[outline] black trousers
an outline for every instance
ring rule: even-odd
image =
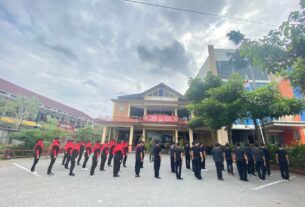
[[[193,168],[195,176],[199,179],[200,179],[202,178],[201,173],[201,166],[202,168],[201,160],[199,159],[195,159],[193,160],[194,162],[194,166]]]
[[[123,157],[122,154],[118,153],[117,152],[114,156],[114,160],[113,173],[114,176],[117,176],[120,169],[121,162]]]
[[[62,161],[62,165],[65,165],[66,160],[68,155],[66,154],[68,153],[64,153],[64,156]]]
[[[190,169],[190,156],[188,155],[185,156],[186,168],[189,169]]]
[[[159,177],[159,173],[161,162],[160,158],[156,158],[155,156],[154,161],[154,175],[155,177]]]
[[[36,164],[37,164],[40,158],[40,156],[37,158],[35,155],[33,164],[31,168],[31,172],[35,171]]]
[[[80,165],[80,162],[82,158],[83,154],[84,151],[80,151],[80,153],[78,157],[77,164],[78,165]]]
[[[266,169],[264,165],[264,162],[262,161],[256,161],[255,166],[256,166],[256,170],[260,179],[265,180]]]
[[[248,160],[247,169],[248,174],[250,174],[254,175],[255,173],[255,169],[254,160]]]
[[[265,159],[266,165],[266,171],[269,176],[270,176],[271,173],[270,168],[270,160],[269,159]]]
[[[104,170],[105,162],[106,164],[107,157],[106,153],[102,152],[101,157],[101,159],[100,170]]]
[[[56,158],[54,158],[54,155],[51,155],[51,159],[47,172],[47,174],[50,174],[52,172],[52,168],[56,160]]]
[[[247,172],[246,165],[246,161],[242,160],[237,160],[236,163],[238,171],[240,178],[240,180],[242,180],[246,181],[247,179]]]
[[[113,158],[113,154],[111,152],[108,157],[108,164],[107,162],[108,166],[111,166],[111,163]]]
[[[182,165],[182,161],[180,160],[176,160],[175,164],[175,168],[176,176],[177,178],[181,178],[181,173]]]
[[[86,152],[84,155],[85,158],[83,163],[82,168],[86,168],[87,161],[89,160],[89,156]]]
[[[141,164],[141,160],[136,160],[135,165],[135,174],[138,175],[140,174]]]
[[[170,157],[171,168],[171,172],[175,173],[173,172],[175,172],[175,164],[174,157]]]
[[[65,164],[65,168],[68,169],[69,167],[69,163],[71,159],[71,156],[69,155],[68,154],[66,160]]]
[[[126,166],[127,156],[127,153],[123,160],[123,166],[127,167]]]
[[[223,179],[222,173],[223,163],[224,162],[215,162],[216,169],[217,173],[217,178],[219,179]]]
[[[192,160],[192,170],[195,174],[195,169],[194,164],[195,166],[194,161],[195,160]]]
[[[141,163],[141,168],[143,168],[144,160],[145,153],[143,153],[143,161]]]
[[[279,161],[279,165],[281,173],[282,178],[288,180],[289,180],[289,171],[288,164],[286,160],[282,161]]]
[[[203,159],[203,161],[201,163],[201,168],[204,169],[205,169],[205,159]]]
[[[92,163],[90,173],[90,175],[94,175],[95,169],[98,163],[98,159],[97,158],[93,156],[92,159]]]
[[[228,173],[234,174],[233,173],[233,164],[232,160],[226,160],[227,168]]]
[[[71,156],[70,159],[71,163],[70,170],[70,174],[73,174],[73,172],[76,162],[76,157]]]

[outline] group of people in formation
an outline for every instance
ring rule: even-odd
[[[69,176],[75,176],[74,172],[75,164],[81,165],[83,170],[88,170],[86,167],[91,154],[92,156],[92,162],[89,176],[93,176],[100,158],[100,170],[104,172],[106,161],[108,166],[112,166],[111,164],[113,159],[113,177],[119,177],[121,162],[125,168],[128,154],[128,143],[123,140],[117,142],[113,140],[107,141],[101,144],[98,140],[93,147],[91,141],[86,142],[82,141],[75,142],[69,139],[63,147],[64,152],[64,156],[62,161],[62,165],[69,170]],[[233,163],[236,163],[239,176],[241,181],[248,181],[247,176],[256,176],[255,172],[261,180],[265,180],[266,174],[271,175],[270,168],[270,153],[264,144],[252,144],[241,147],[239,143],[235,145],[234,149],[230,149],[229,144],[222,146],[217,143],[212,151],[213,159],[215,163],[218,180],[224,180],[222,173],[224,170],[224,161],[226,161],[228,175],[234,175],[233,170]],[[170,148],[170,162],[171,172],[176,174],[177,180],[182,180],[181,174],[183,159],[185,155],[185,164],[187,169],[192,169],[193,173],[198,180],[202,179],[201,169],[205,170],[206,151],[204,145],[198,142],[193,142],[191,147],[187,144],[183,147],[178,143],[173,142]],[[289,158],[285,149],[279,143],[279,148],[276,153],[276,161],[280,169],[282,178],[289,181]],[[160,142],[156,141],[152,149],[150,158],[154,163],[154,177],[160,179],[160,168],[162,159]],[[135,150],[135,177],[140,177],[140,171],[143,166],[145,152],[144,143],[141,141],[137,143]],[[61,148],[59,138],[55,138],[52,144],[50,155],[51,160],[47,172],[48,175],[54,175],[52,168],[55,162]],[[34,149],[34,161],[30,171],[35,172],[35,167],[39,160],[43,150],[43,140],[39,138],[36,142]],[[82,165],[80,160],[84,154],[84,159]]]
[[[119,174],[121,162],[125,168],[128,154],[128,144],[124,141],[117,141],[111,140],[101,144],[98,140],[93,145],[91,141],[80,141],[76,142],[72,140],[68,140],[63,147],[64,155],[62,162],[63,167],[69,170],[69,176],[75,176],[74,172],[75,165],[82,165],[82,170],[88,170],[87,163],[92,154],[92,162],[90,172],[90,176],[94,175],[99,159],[101,160],[100,165],[100,170],[104,172],[106,161],[108,166],[112,166],[111,164],[113,159],[113,177],[119,177],[118,172]],[[60,151],[61,147],[60,143],[59,138],[55,138],[52,143],[50,155],[51,160],[48,168],[47,173],[50,176],[55,174],[51,171]],[[33,164],[31,168],[31,172],[35,171],[36,164],[37,164],[41,156],[44,147],[42,139],[38,139],[34,147],[34,160]],[[84,154],[84,159],[82,163],[80,162]]]

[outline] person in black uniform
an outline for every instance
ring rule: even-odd
[[[222,181],[224,180],[222,175],[222,171],[224,159],[224,154],[221,148],[220,144],[216,143],[215,146],[214,150],[213,151],[213,159],[215,163],[217,174],[217,176],[218,180],[222,180]]]
[[[92,144],[90,140],[88,141],[87,142],[85,146],[85,152],[84,157],[85,157],[82,167],[83,170],[87,170],[86,166],[87,162],[88,161],[90,156],[92,152]]]
[[[195,175],[194,159],[193,161],[192,154],[193,150],[195,146],[195,142],[192,142],[192,147],[190,149],[191,160],[192,166],[192,170]]]
[[[199,146],[199,142],[196,142],[196,143],[191,152],[191,156],[194,164],[193,168],[195,176],[198,179],[202,179],[201,172],[201,165],[202,167],[201,163],[203,159],[202,151],[201,150]]]
[[[126,165],[128,154],[129,148],[128,150],[129,146],[128,144],[124,139],[123,144],[123,148],[125,156],[124,155],[123,163],[123,167],[128,167]]]
[[[247,169],[247,173],[250,175],[255,176],[255,168],[253,156],[253,144],[246,144],[246,149],[245,147],[247,157],[248,159]]]
[[[67,156],[65,164],[65,169],[69,169],[69,163],[71,159],[72,153],[72,151],[74,147],[74,141],[72,140],[70,140],[67,145]]]
[[[50,175],[55,175],[52,172],[52,168],[55,162],[60,149],[60,144],[59,139],[57,136],[53,141],[51,149],[51,156],[50,154],[51,161],[48,168],[47,173],[50,177]]]
[[[173,173],[175,173],[175,163],[174,159],[175,147],[175,142],[172,142],[171,146],[170,147],[170,157],[171,171]]]
[[[260,179],[265,180],[265,176],[266,172],[265,167],[266,166],[264,154],[263,150],[259,148],[259,144],[256,143],[252,153],[253,155],[253,159],[255,164],[256,170]]]
[[[178,180],[182,180],[183,178],[181,176],[182,163],[183,157],[183,151],[180,146],[180,145],[179,141],[176,145],[175,149],[174,150],[174,155],[175,167],[176,177]]]
[[[159,173],[161,162],[161,151],[160,142],[158,141],[156,141],[156,143],[153,149],[154,155],[154,176],[155,178],[159,178],[160,180],[161,176],[160,178]]]
[[[71,163],[69,175],[71,176],[75,176],[75,174],[73,172],[75,165],[77,156],[79,155],[80,149],[80,143],[76,143],[74,147],[72,148],[72,152],[70,158]]]
[[[201,164],[201,169],[205,171],[207,171],[206,168],[206,163],[205,165],[206,161],[206,151],[205,147],[203,143],[200,143],[200,147],[202,154],[203,158]]]
[[[111,167],[111,163],[114,155],[113,152],[114,147],[115,149],[116,143],[114,140],[110,140],[109,145],[109,150],[108,163],[107,163],[109,167]]]
[[[187,142],[184,148],[185,160],[187,170],[188,169],[190,169],[190,159],[191,161],[190,156],[190,148],[188,143]]]
[[[270,166],[270,155],[269,151],[262,142],[261,144],[261,148],[264,152],[265,159],[266,165],[266,171],[269,176],[271,175]]]
[[[93,149],[92,163],[90,172],[90,176],[93,176],[95,171],[95,169],[98,163],[98,159],[100,155],[101,150],[100,143],[99,141],[96,141]]]
[[[31,168],[31,172],[34,172],[36,165],[38,162],[41,156],[43,149],[43,139],[38,139],[36,142],[35,146],[34,147],[34,160],[33,164]]]
[[[80,165],[80,162],[83,155],[85,148],[85,144],[83,139],[80,143],[80,151],[77,162],[77,165]]]
[[[225,157],[226,161],[228,174],[234,175],[233,170],[232,152],[232,151],[229,147],[229,146],[228,142],[225,146],[224,153],[225,153]]]
[[[120,170],[120,166],[123,159],[125,155],[124,154],[123,143],[121,142],[119,143],[117,143],[117,144],[113,150],[114,156],[113,173],[113,177],[119,177],[118,173]]]
[[[247,171],[246,166],[248,162],[248,159],[246,155],[245,150],[240,147],[240,143],[237,143],[236,145],[236,149],[234,151],[234,159],[236,163],[238,171],[240,178],[240,180],[244,181],[248,181],[247,176]]]
[[[100,169],[101,171],[105,171],[104,167],[106,162],[109,149],[108,145],[108,141],[106,141],[104,142],[106,143],[102,144],[101,151],[101,160]]]
[[[277,164],[279,164],[280,169],[282,178],[286,180],[289,180],[289,159],[288,155],[286,151],[280,143],[279,146],[279,150],[276,151],[276,160]]]
[[[143,140],[141,145],[142,153],[143,158],[141,164],[141,168],[144,168],[144,163],[145,149],[145,143]]]
[[[142,147],[142,142],[138,142],[136,149],[135,156],[135,177],[140,177],[140,174],[141,164],[143,160]]]

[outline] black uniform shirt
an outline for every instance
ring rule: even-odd
[[[190,147],[189,146],[185,146],[184,148],[185,156],[188,157],[190,156]]]
[[[264,153],[261,149],[257,148],[254,148],[252,152],[255,159],[255,161],[262,161],[264,154]]]
[[[270,154],[268,149],[266,148],[262,148],[262,149],[264,153],[265,158],[266,160],[270,160]]]
[[[155,159],[159,159],[160,158],[160,154],[161,150],[160,146],[156,146],[158,145],[154,146],[153,153],[154,151],[154,157]]]
[[[201,159],[200,154],[201,150],[200,147],[194,146],[192,150],[193,152],[193,158],[196,160],[200,160]]]
[[[246,154],[249,161],[253,161],[253,150],[255,150],[250,147],[249,147],[247,148],[246,149]]]
[[[221,148],[218,147],[214,149],[213,152],[213,158],[214,162],[223,162],[223,150],[222,152]]]
[[[286,160],[286,156],[287,154],[286,150],[282,149],[278,149],[280,150],[277,150],[276,154],[278,155],[278,160],[281,161],[285,161]]]
[[[225,156],[226,160],[232,160],[232,150],[231,149],[227,147],[228,148],[225,148],[224,152],[225,150]]]
[[[141,159],[142,147],[140,146],[139,145],[136,149],[136,156],[135,156],[137,161],[140,161]]]
[[[170,156],[173,157],[174,157],[175,148],[172,144],[170,147]]]
[[[182,149],[180,147],[176,147],[174,152],[176,157],[176,161],[181,161],[181,159]]]
[[[245,160],[244,155],[245,155],[245,151],[241,148],[237,148],[234,150],[235,156],[237,161],[244,161]]]

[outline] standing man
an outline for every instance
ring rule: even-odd
[[[103,145],[102,143],[101,152],[101,159],[100,170],[102,171],[106,170],[104,168],[106,162],[109,149],[108,146],[108,142],[106,141]]]
[[[154,157],[154,177],[160,179],[161,177],[160,178],[159,173],[161,162],[161,151],[160,142],[158,141],[156,141],[156,143],[153,149]]]
[[[191,152],[191,156],[194,164],[193,163],[193,167],[194,173],[196,178],[200,180],[202,179],[201,172],[201,166],[202,166],[201,164],[203,160],[203,157],[202,152],[199,146],[199,142],[197,141]]]
[[[195,173],[194,160],[192,154],[193,156],[193,150],[195,146],[195,142],[192,142],[192,147],[190,149],[191,158],[192,164],[192,169],[194,175]]]
[[[34,147],[34,160],[33,164],[31,168],[31,172],[34,172],[36,164],[37,164],[39,160],[43,150],[44,145],[43,144],[43,139],[38,139],[36,142],[35,146]]]
[[[259,148],[259,143],[258,145],[256,142],[255,147],[253,150],[253,159],[255,164],[256,170],[260,179],[265,180],[265,176],[266,172],[265,167],[266,166],[264,154],[263,150]]]
[[[75,144],[72,148],[70,158],[71,163],[69,175],[71,176],[75,176],[75,174],[73,172],[75,166],[76,160],[77,156],[78,157],[80,150],[80,144],[79,142]]]
[[[175,173],[175,160],[174,156],[175,150],[175,142],[172,142],[171,146],[170,147],[170,157],[171,171],[173,173]]]
[[[140,177],[140,174],[141,164],[143,161],[142,145],[142,142],[138,142],[137,147],[136,145],[135,160],[136,160],[135,163],[135,177]]]
[[[213,159],[215,163],[217,173],[217,177],[218,179],[219,180],[223,181],[224,180],[222,175],[222,171],[224,159],[224,154],[221,148],[220,144],[216,143],[215,147],[213,151]]]
[[[120,166],[124,156],[125,156],[124,154],[123,143],[121,142],[122,143],[117,143],[113,150],[114,158],[113,173],[113,177],[119,177],[118,173],[120,169]]]
[[[200,147],[202,154],[203,158],[201,164],[201,169],[204,169],[202,170],[207,171],[206,168],[205,162],[206,156],[206,152],[205,147],[203,143],[200,143]]]
[[[81,140],[80,145],[80,153],[77,161],[77,165],[80,165],[80,162],[83,155],[85,149],[85,145],[84,140]]]
[[[233,167],[232,154],[232,150],[230,148],[228,142],[225,146],[225,151],[224,149],[225,156],[227,167],[228,174],[234,175],[233,172]]]
[[[247,175],[247,171],[246,166],[248,162],[248,159],[246,155],[245,150],[240,147],[240,143],[237,143],[236,145],[236,149],[234,151],[234,159],[236,163],[240,179],[240,180],[248,182]]]
[[[115,149],[116,143],[113,139],[111,141],[110,139],[109,146],[109,151],[108,162],[108,166],[111,167],[111,163],[114,155],[113,152],[114,147]]]
[[[265,159],[266,167],[266,171],[269,176],[271,176],[270,165],[270,155],[269,151],[262,142],[261,145],[261,149],[263,150]]]
[[[65,144],[63,150],[64,148],[64,156],[62,161],[62,165],[65,165],[67,157],[68,157],[67,148],[67,147],[69,144],[70,140],[67,140]]]
[[[128,152],[129,148],[128,150],[129,147],[128,144],[124,139],[123,144],[123,148],[125,156],[124,155],[123,163],[123,167],[127,167],[126,164]]]
[[[289,159],[288,155],[286,151],[281,144],[278,144],[279,148],[276,153],[276,160],[277,164],[279,164],[280,169],[282,178],[286,180],[289,180]]]
[[[183,151],[180,146],[180,145],[179,141],[176,145],[174,152],[175,167],[176,177],[179,180],[183,180],[183,178],[181,176],[182,163],[183,157]]]
[[[191,161],[190,156],[190,148],[188,143],[187,142],[184,148],[185,160],[186,164],[186,168],[189,169],[190,169],[190,159]]]
[[[247,157],[248,158],[247,171],[249,175],[255,176],[255,166],[253,157],[253,153],[254,147],[253,149],[253,144],[250,144],[250,147],[249,144],[246,144],[246,150],[245,148]]]
[[[143,140],[141,145],[142,153],[143,158],[141,164],[141,168],[144,168],[144,163],[145,149],[145,143]]]
[[[85,156],[84,154],[85,159],[83,163],[82,168],[83,170],[87,170],[86,165],[89,158],[92,152],[92,144],[90,140],[88,141],[87,142],[85,146]]]
[[[74,144],[73,140],[69,140],[67,143],[66,152],[67,152],[67,156],[65,164],[65,169],[69,169],[69,163],[71,159],[72,153],[73,147],[74,149]]]
[[[48,168],[47,173],[50,177],[50,175],[55,175],[52,172],[52,168],[55,162],[60,149],[60,144],[59,139],[57,136],[53,141],[51,149],[51,153],[50,155],[51,161]]]
[[[95,171],[95,169],[98,163],[98,159],[100,155],[101,148],[100,146],[100,142],[98,141],[96,141],[93,149],[92,163],[90,172],[90,176],[93,176]]]

